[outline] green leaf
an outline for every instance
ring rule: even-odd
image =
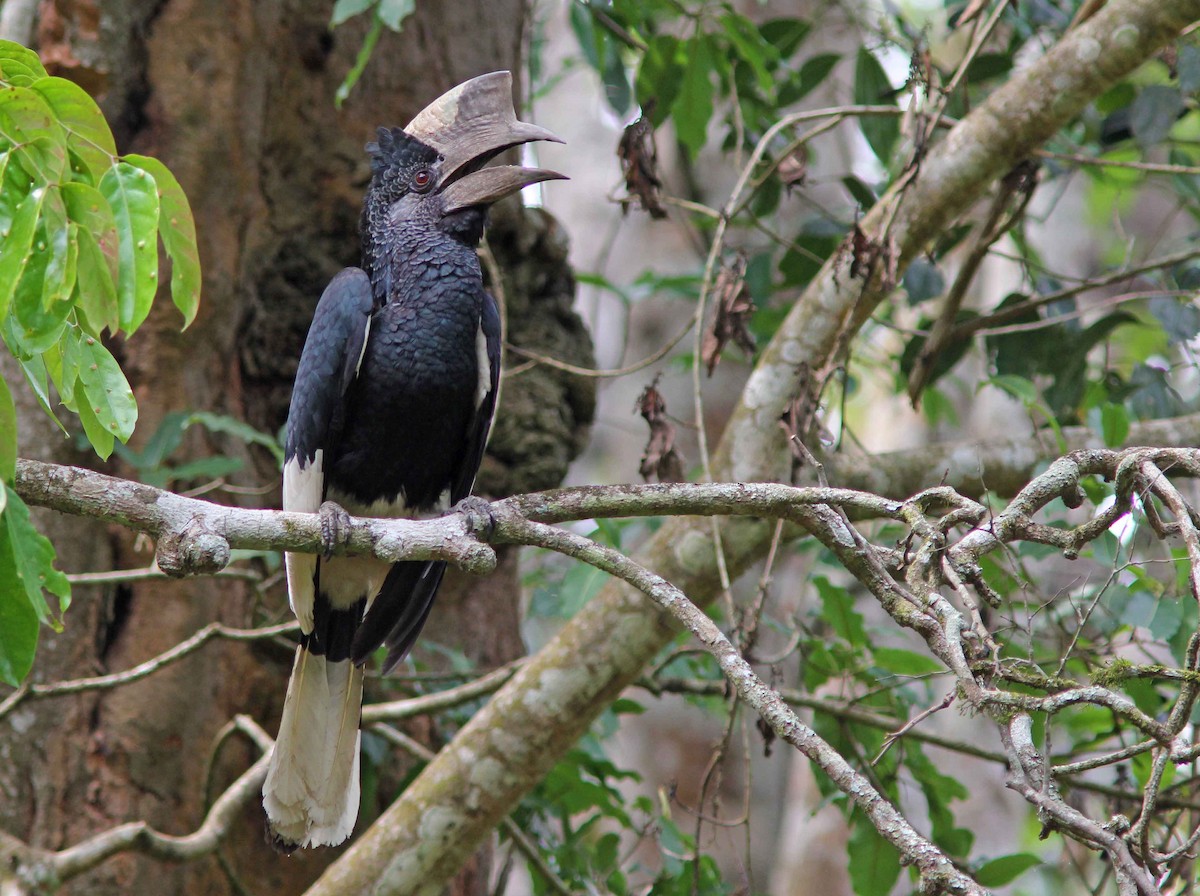
[[[713,113],[713,89],[711,76],[714,66],[708,38],[703,35],[685,43],[682,49],[686,62],[679,91],[671,109],[678,138],[694,158],[706,142],[708,125]]]
[[[383,20],[376,14],[372,19],[371,27],[367,34],[352,66],[342,83],[335,92],[335,107],[340,108],[354,86],[360,78],[368,62],[381,35],[383,27]]]
[[[15,466],[17,454],[17,423],[15,407],[6,381],[0,377],[0,483],[11,482],[15,474]],[[0,504],[0,512],[4,506]]]
[[[86,437],[98,456],[106,461],[115,449],[115,435],[103,426],[88,399],[83,393],[81,382],[76,385],[74,391],[78,399],[75,403],[75,409],[82,425]]]
[[[780,88],[777,99],[780,107],[794,104],[818,87],[829,75],[841,57],[837,54],[819,54],[806,60],[797,72]]]
[[[277,439],[256,429],[248,423],[235,417],[207,412],[195,412],[186,416],[185,426],[196,424],[201,425],[211,432],[226,433],[240,439],[247,444],[255,444],[268,449],[281,466],[284,460],[284,452]]]
[[[882,66],[875,57],[865,48],[860,48],[856,56],[854,91],[854,103],[861,105],[895,105],[895,91]],[[859,121],[860,128],[872,150],[885,167],[889,164],[900,132],[899,120],[895,117],[863,116]]]
[[[61,191],[69,219],[78,226],[78,252],[75,299],[77,311],[82,314],[84,327],[93,335],[98,335],[106,328],[115,333],[120,324],[116,283],[118,274],[119,244],[116,223],[108,202],[96,188],[78,182],[64,184]]]
[[[98,339],[79,333],[74,349],[78,354],[79,383],[83,388],[83,397],[77,397],[77,403],[81,409],[86,405],[104,430],[123,442],[127,441],[133,431],[137,418],[137,404],[131,389],[117,361]],[[101,447],[93,443],[99,453]]]
[[[683,69],[679,39],[671,35],[658,35],[653,38],[642,56],[635,80],[635,92],[638,103],[649,115],[655,127],[661,126],[670,113],[679,93]]]
[[[171,286],[172,300],[184,317],[184,330],[194,320],[199,305],[201,286],[201,273],[194,219],[186,194],[172,173],[158,159],[136,155],[127,155],[124,160],[146,171],[153,177],[157,186],[160,205],[159,233],[172,264]]]
[[[7,506],[0,515],[0,680],[12,687],[18,687],[31,670],[39,635],[38,616],[24,593],[13,549],[8,539],[6,522],[9,512]],[[8,487],[2,487],[6,498]]]
[[[106,171],[99,184],[100,193],[108,200],[117,225],[119,244],[119,271],[117,283],[120,328],[131,335],[148,316],[156,292],[158,280],[158,258],[157,235],[160,206],[155,181],[147,172],[128,163],[122,162]]]
[[[17,77],[30,77],[34,79],[46,77],[47,74],[37,54],[33,51],[17,43],[6,40],[0,40],[0,75],[5,80],[11,81]]]
[[[1106,402],[1100,408],[1101,430],[1106,446],[1111,448],[1122,447],[1130,431],[1130,421],[1128,412],[1124,405],[1110,402]]]
[[[776,49],[781,58],[786,59],[793,54],[811,31],[812,25],[804,20],[792,17],[786,17],[769,20],[761,24],[758,30],[764,40]]]
[[[754,73],[759,89],[765,93],[769,92],[773,85],[773,79],[766,63],[774,57],[778,57],[779,53],[771,44],[764,41],[760,33],[747,18],[733,11],[724,14],[721,18],[724,32],[740,59],[746,62]]]
[[[896,675],[913,676],[926,675],[945,671],[944,665],[928,656],[904,649],[881,647],[875,647],[872,652],[875,662],[884,669]]]
[[[351,18],[364,12],[374,6],[378,0],[336,0],[331,17],[330,26],[338,26]]]
[[[1027,870],[1043,863],[1039,857],[1028,853],[1016,853],[996,858],[984,863],[973,875],[976,881],[981,885],[987,887],[999,887],[1010,883]]]
[[[397,32],[401,31],[402,23],[415,9],[415,0],[380,0],[377,15],[389,29]]]
[[[44,186],[30,192],[16,208],[7,232],[0,232],[0,287],[0,320],[6,316],[13,296],[22,277],[31,253],[33,239],[47,190]]]
[[[899,854],[895,847],[883,838],[861,811],[855,811],[852,821],[853,826],[849,844],[849,853],[854,859],[848,864],[852,887],[857,896],[888,896],[899,877],[901,869]]]
[[[821,617],[826,620],[836,633],[852,646],[861,646],[867,641],[863,617],[854,608],[854,599],[847,589],[834,584],[824,576],[816,576],[813,581],[822,600]]]
[[[1040,400],[1040,396],[1034,383],[1024,378],[1013,375],[1001,375],[990,378],[990,383],[1016,398],[1028,407],[1037,404]]]
[[[17,159],[33,179],[40,184],[51,184],[60,182],[67,169],[67,156],[66,135],[49,106],[41,95],[29,88],[11,86],[0,89],[0,136],[15,148]]]
[[[75,83],[59,77],[46,77],[33,83],[29,88],[40,94],[53,111],[59,123],[66,132],[68,148],[86,165],[93,181],[98,180],[116,161],[116,148],[114,138],[100,109],[90,95]]]
[[[68,225],[64,206],[58,188],[48,188],[28,261],[13,298],[12,311],[13,332],[22,354],[42,353],[59,339],[73,308],[67,289],[67,280],[74,277],[75,253],[73,246],[74,235]]]
[[[6,484],[7,500],[3,515],[0,519],[0,555],[8,548],[13,560],[10,580],[4,582],[0,577],[0,595],[10,590],[5,583],[22,594],[34,612],[36,619],[58,627],[57,615],[50,608],[43,594],[44,589],[59,597],[59,611],[65,610],[70,598],[70,585],[65,576],[53,566],[55,555],[53,545],[33,527],[28,509],[20,497]]]

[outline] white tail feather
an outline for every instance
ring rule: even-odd
[[[357,818],[359,799],[359,731],[364,671],[348,660],[331,662],[298,646],[285,702],[280,728],[263,788],[264,805],[272,832],[283,843],[296,846],[336,845],[347,839]]]

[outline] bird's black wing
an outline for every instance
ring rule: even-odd
[[[362,269],[348,267],[335,276],[321,296],[302,352],[294,384],[286,428],[283,485],[283,510],[316,513],[324,499],[326,490],[325,461],[336,444],[344,422],[345,394],[357,375],[369,329],[373,304],[370,280]],[[289,600],[305,635],[313,630],[314,585],[318,559],[312,554],[285,554],[288,578]]]
[[[446,567],[443,561],[401,562],[392,567],[370,609],[355,635],[352,655],[355,662],[363,663],[373,651],[383,644],[389,649],[382,668],[385,674],[401,662],[418,638],[430,611]],[[501,354],[501,323],[497,305],[490,295],[484,294],[480,323],[480,390],[478,404],[467,430],[467,439],[462,461],[449,484],[450,501],[455,504],[469,494],[484,453],[498,394]]]
[[[486,355],[487,371],[481,371],[481,397],[468,431],[467,451],[451,485],[450,494],[451,504],[456,504],[469,495],[482,460],[488,438],[497,400],[501,365],[501,321],[496,301],[485,292],[482,307],[480,330],[482,342],[481,365]],[[482,385],[486,375],[486,386]]]

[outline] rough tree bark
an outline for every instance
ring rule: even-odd
[[[359,85],[341,110],[334,109],[333,95],[362,43],[365,26],[354,22],[330,33],[330,3],[310,0],[223,3],[210,0],[42,0],[34,39],[51,72],[75,80],[99,98],[122,151],[158,155],[175,172],[193,204],[205,273],[200,315],[186,334],[178,333],[179,317],[165,300],[133,339],[114,348],[137,394],[141,415],[133,444],[144,444],[168,412],[195,408],[230,414],[274,434],[284,422],[291,379],[316,299],[333,272],[357,260],[357,217],[369,170],[362,147],[380,124],[401,124],[444,88],[496,68],[519,72],[528,13],[526,0],[419,5],[398,36],[385,32]],[[254,750],[235,741],[223,748],[211,782],[204,779],[214,735],[236,712],[277,720],[290,661],[285,650],[213,643],[165,673],[127,688],[43,702],[18,710],[0,731],[0,826],[34,845],[58,849],[115,823],[143,818],[165,832],[194,829],[211,797],[253,761]],[[43,636],[35,680],[57,680],[130,667],[214,620],[242,626],[287,612],[278,589],[265,602],[242,584],[211,580],[79,588],[63,634]],[[485,485],[491,494],[558,484],[591,419],[591,393],[560,376],[539,371],[506,385],[508,436],[498,431]],[[588,364],[591,345],[570,308],[571,282],[561,235],[544,215],[506,210],[495,252],[502,266],[511,266],[509,330],[530,347]],[[106,863],[63,889],[63,893],[233,893],[230,875],[253,877],[255,892],[299,893],[331,858],[330,851],[281,861],[267,851],[257,812],[248,812],[224,857],[178,868],[130,855]],[[70,572],[146,566],[153,551],[121,532],[41,513],[37,520],[58,547],[61,566]],[[448,588],[450,610],[470,614],[480,635],[457,647],[491,665],[522,651],[515,615],[515,563],[508,562],[508,575],[490,583],[510,600],[473,603],[462,584]],[[231,502],[273,507],[279,481],[270,460],[233,441],[192,432],[185,443],[186,455],[238,454],[248,465],[234,484],[267,487],[259,494],[225,496]],[[97,465],[60,437],[35,407],[21,407],[21,451],[41,459]],[[434,622],[432,631],[447,640],[454,627]],[[126,476],[130,469],[114,462],[108,468]]]

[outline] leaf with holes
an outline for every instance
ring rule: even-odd
[[[158,258],[157,235],[160,206],[155,180],[147,172],[126,162],[122,162],[106,171],[99,184],[100,192],[108,201],[117,224],[119,243],[119,271],[117,285],[120,328],[130,334],[138,328],[148,315],[156,292],[158,280]]]
[[[84,335],[77,344],[79,377],[84,395],[75,397],[81,408],[85,404],[104,430],[123,442],[127,441],[133,431],[137,418],[137,404],[129,384],[115,359],[98,339]]]
[[[125,156],[125,161],[148,172],[156,182],[160,204],[159,234],[172,265],[171,278],[171,293],[173,302],[184,316],[184,330],[193,321],[198,309],[201,289],[201,272],[194,219],[186,194],[172,173],[157,159],[136,155]]]

